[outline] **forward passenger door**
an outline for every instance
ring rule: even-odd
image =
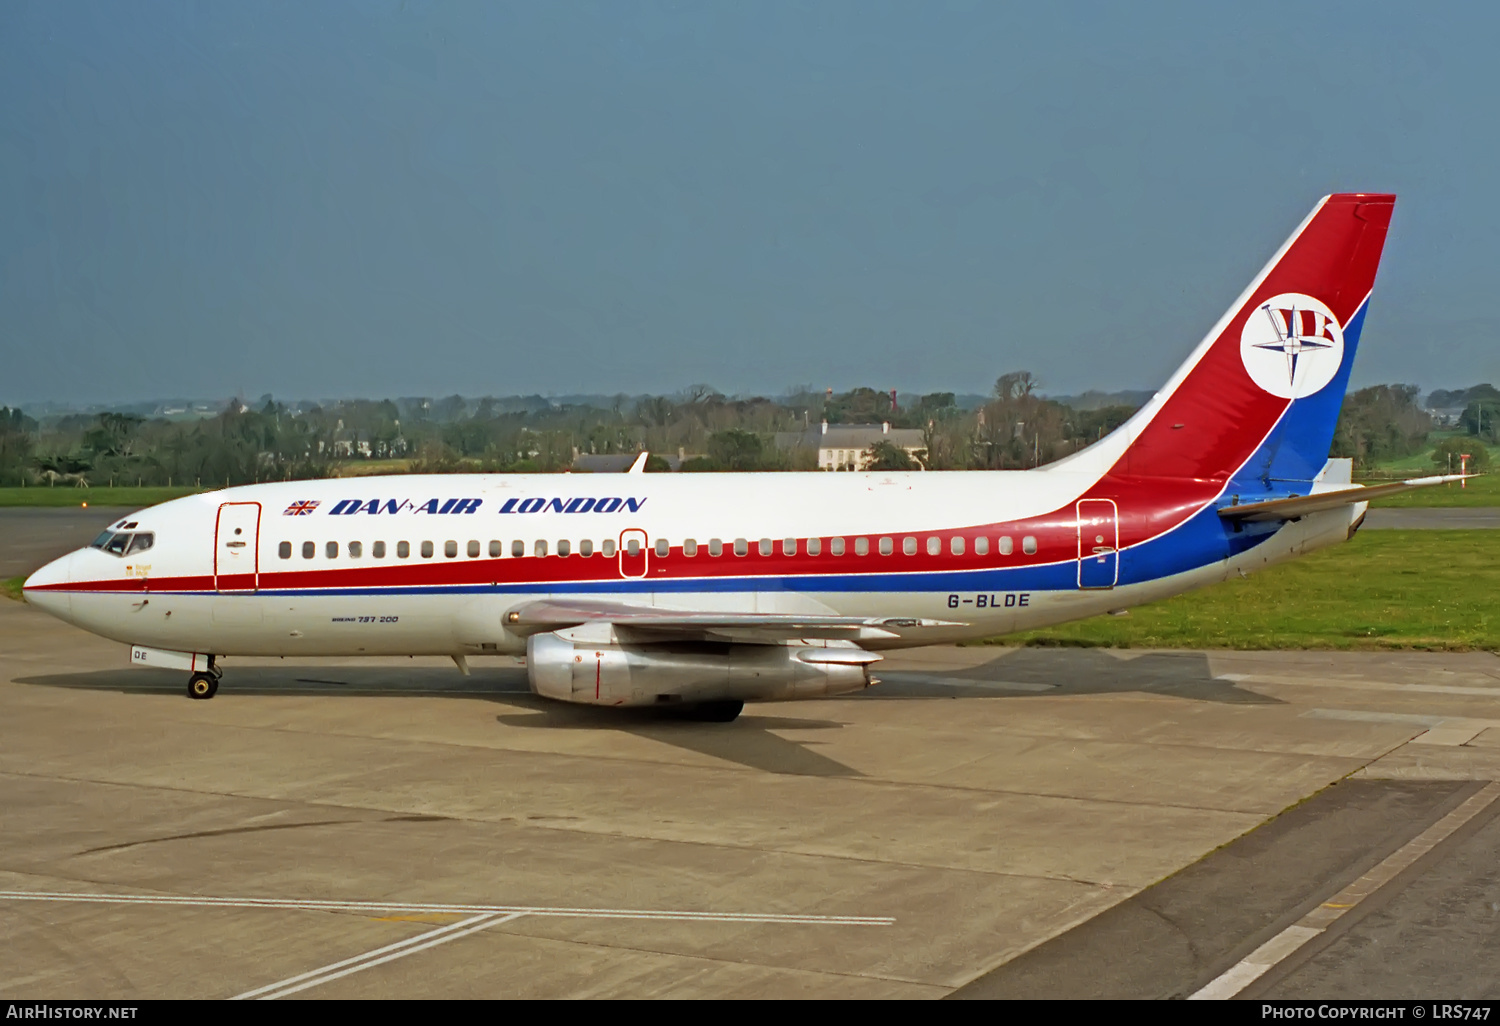
[[[215,536],[214,572],[215,590],[221,592],[255,591],[258,587],[258,535],[262,506],[257,502],[224,503],[219,507]]]

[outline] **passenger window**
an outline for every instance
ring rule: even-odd
[[[481,554],[481,543],[476,540],[470,540],[467,545],[467,554],[469,558],[478,558]]]
[[[665,557],[669,555],[670,551],[670,542],[666,539],[658,538],[655,543],[655,554],[659,557]]]
[[[503,544],[498,540],[490,540],[488,548],[488,553],[491,558],[498,558],[502,556],[503,552]]]
[[[1001,536],[999,540],[998,549],[999,554],[1004,555],[1010,555],[1013,551],[1013,544],[1010,536]]]
[[[907,537],[903,539],[903,553],[908,556],[915,555],[918,550],[917,538],[911,537]]]
[[[855,540],[854,547],[855,554],[858,556],[866,556],[869,552],[869,538],[861,537]]]
[[[626,553],[632,557],[638,557],[641,552],[641,547],[639,539],[633,537],[626,542]]]
[[[579,541],[579,554],[584,557],[590,557],[593,553],[593,544],[591,539],[584,539]]]
[[[782,551],[784,556],[795,556],[797,553],[797,539],[791,538],[785,538],[782,543]]]
[[[845,539],[841,537],[835,537],[830,540],[830,553],[834,556],[843,556],[845,553]]]
[[[960,556],[965,554],[966,544],[965,538],[961,536],[954,536],[950,542],[950,551],[952,555]]]
[[[315,542],[307,541],[302,544],[302,556],[305,560],[314,558],[316,550]]]
[[[557,542],[557,554],[560,556],[568,556],[571,551],[571,544],[569,540],[564,539]]]
[[[444,553],[446,558],[456,558],[458,554],[458,543],[454,540],[447,540],[444,546]]]
[[[821,554],[822,545],[821,544],[821,539],[817,538],[809,538],[807,542],[806,550],[808,555],[813,556],[817,556]]]
[[[773,543],[771,539],[767,538],[759,539],[758,546],[758,551],[761,556],[771,556],[773,549]]]
[[[362,543],[358,541],[353,541],[347,544],[348,555],[352,558],[359,559],[362,555]]]
[[[616,554],[616,543],[614,539],[605,539],[601,544],[601,555],[606,558],[613,558]]]
[[[720,538],[711,538],[708,544],[708,549],[710,557],[718,557],[722,555],[723,549],[723,544]]]
[[[523,540],[513,540],[511,548],[511,555],[514,557],[524,557],[525,553],[525,545]]]
[[[882,537],[879,541],[879,553],[883,556],[889,556],[893,554],[894,548],[893,538],[888,537]]]
[[[325,546],[325,553],[327,558],[332,559],[337,558],[339,551],[339,543],[335,541],[328,541]]]
[[[975,538],[974,547],[974,551],[976,555],[983,556],[987,555],[989,550],[989,541],[987,536],[979,536]]]
[[[741,538],[736,538],[733,543],[733,549],[735,556],[742,557],[748,555],[748,543],[747,539]]]
[[[940,554],[941,550],[941,539],[935,536],[929,536],[926,544],[927,554],[931,556],[936,556]]]
[[[134,535],[132,539],[126,554],[133,555],[152,548],[154,541],[154,534],[149,532],[142,532]]]
[[[130,539],[130,535],[123,533],[114,534],[105,547],[105,551],[110,554],[119,555],[123,555]]]
[[[696,540],[690,538],[683,541],[683,556],[692,557],[696,556],[697,548]]]
[[[372,544],[372,557],[378,559],[383,559],[386,555],[386,543],[383,541],[377,541]]]
[[[432,558],[434,554],[434,543],[431,541],[422,541],[420,548],[420,553],[423,558]]]
[[[535,556],[544,557],[548,554],[548,543],[544,540],[535,540],[533,550]]]
[[[292,544],[288,541],[282,541],[278,547],[278,554],[280,559],[290,559],[292,554]]]
[[[1024,536],[1022,542],[1023,553],[1028,554],[1035,554],[1037,551],[1037,539],[1033,536]]]
[[[410,554],[410,547],[409,542],[403,540],[397,543],[397,557],[403,559],[409,558]]]

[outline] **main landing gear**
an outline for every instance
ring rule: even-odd
[[[191,675],[187,688],[187,693],[190,698],[197,700],[204,700],[213,698],[217,691],[219,680],[222,675],[222,670],[210,663],[210,670],[206,672],[196,672]]]
[[[700,722],[731,722],[739,716],[744,706],[743,701],[733,700],[701,702],[683,709],[683,715],[688,719]]]

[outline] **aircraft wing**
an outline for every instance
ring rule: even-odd
[[[828,639],[860,641],[894,638],[932,627],[963,626],[956,622],[911,618],[872,618],[820,615],[686,611],[608,603],[580,603],[539,600],[510,611],[504,620],[509,631],[524,636],[572,628],[592,623],[608,623],[625,636],[639,641],[704,640],[769,644],[792,639]]]
[[[1221,507],[1218,512],[1223,519],[1251,522],[1292,520],[1308,514],[1334,509],[1340,506],[1440,484],[1461,481],[1474,476],[1458,474],[1419,478],[1368,486],[1337,489],[1313,494]]]

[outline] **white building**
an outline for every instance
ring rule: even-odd
[[[923,432],[918,429],[892,429],[889,423],[853,425],[831,425],[824,420],[819,427],[799,432],[779,432],[776,439],[779,449],[815,448],[817,452],[817,466],[823,470],[862,470],[867,468],[871,458],[871,447],[880,442],[889,442],[902,449],[915,460],[925,451]]]

